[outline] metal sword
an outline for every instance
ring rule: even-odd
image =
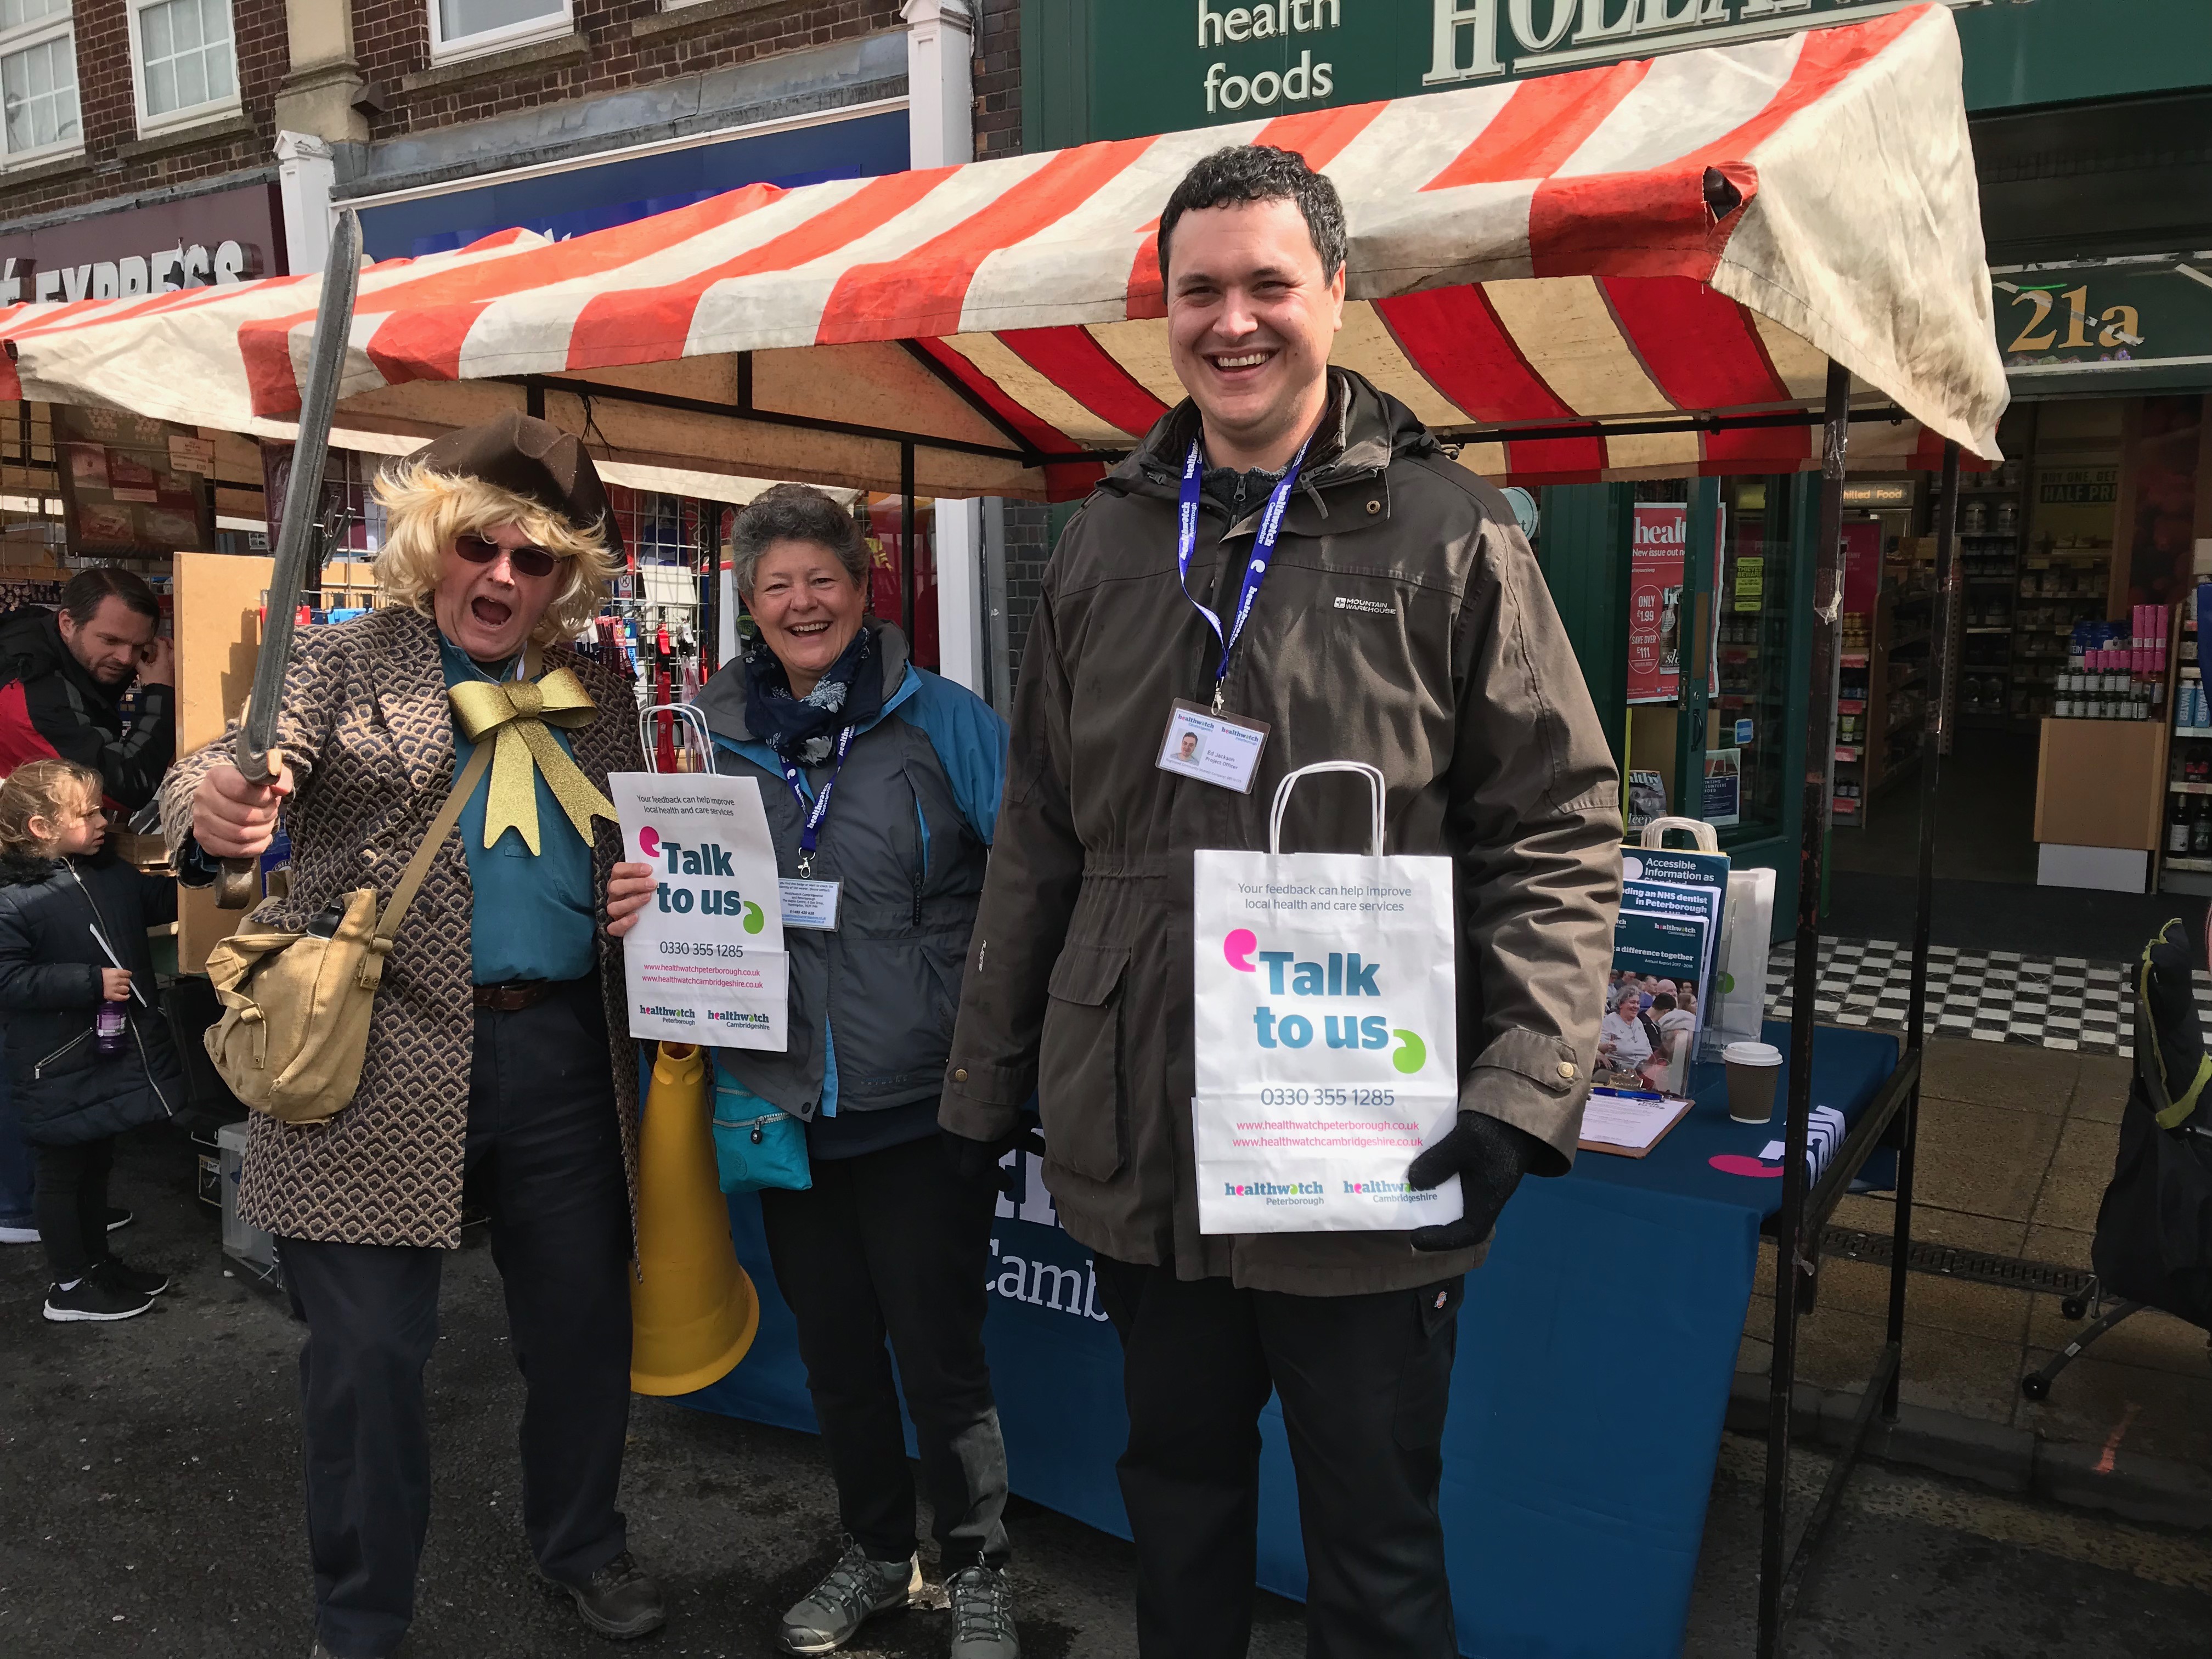
[[[249,783],[265,784],[280,772],[283,757],[275,745],[283,684],[293,640],[300,594],[325,549],[319,522],[330,432],[349,339],[359,276],[361,231],[354,211],[343,210],[333,228],[312,342],[310,365],[294,447],[250,696],[235,744],[234,764]],[[216,896],[222,908],[244,908],[257,898],[256,858],[225,859]]]

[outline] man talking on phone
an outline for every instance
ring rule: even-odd
[[[57,756],[90,766],[100,773],[108,806],[127,816],[151,800],[174,755],[173,656],[172,641],[158,633],[162,614],[156,597],[143,579],[125,568],[105,566],[82,570],[68,582],[58,610],[26,609],[0,619],[0,777],[30,760]],[[121,712],[123,696],[135,679],[141,691],[130,720]]]
[[[1100,1298],[1122,1341],[1130,1439],[1117,1467],[1138,1557],[1137,1640],[1141,1659],[1238,1659],[1251,1634],[1262,1406],[1278,1395],[1296,1471],[1307,1568],[1309,1659],[1431,1659],[1457,1652],[1438,1510],[1441,1450],[1463,1281],[1522,1177],[1567,1169],[1595,1058],[1620,881],[1618,776],[1575,658],[1528,544],[1500,493],[1451,459],[1407,407],[1328,359],[1346,307],[1346,223],[1335,189],[1292,153],[1246,145],[1202,160],[1166,200],[1157,233],[1172,365],[1190,399],[1168,412],[1071,520],[1048,567],[1019,679],[1003,806],[968,960],[939,1122],[986,1150],[1009,1146],[1034,1089],[1045,1140],[1044,1176],[1065,1231],[1094,1253]],[[1443,1139],[1386,1175],[1426,1191],[1458,1177],[1464,1218],[1403,1231],[1201,1232],[1193,1148],[1194,851],[1266,848],[1275,787],[1294,769],[1331,759],[1369,763],[1386,781],[1385,851],[1453,860],[1459,1111]],[[1367,783],[1326,775],[1300,788],[1283,822],[1285,851],[1365,851],[1371,834]]]

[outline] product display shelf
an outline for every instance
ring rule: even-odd
[[[2014,635],[2021,569],[2021,541],[2027,511],[2022,496],[2023,471],[2012,461],[1995,472],[1960,486],[1959,555],[1964,567],[1961,635],[1954,641],[1960,671],[1955,678],[1952,712],[1960,727],[1984,729],[2010,726],[2021,711],[2013,707],[2016,656]]]
[[[2198,590],[2193,590],[2188,603],[2174,606],[2167,653],[2169,669],[2166,701],[2172,726],[2166,767],[2167,801],[2154,884],[2159,891],[2212,896],[2212,726],[2179,725],[2185,713],[2182,688],[2202,684],[2197,621],[2191,614]]]

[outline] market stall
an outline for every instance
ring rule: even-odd
[[[1945,468],[1950,502],[1961,450],[1993,460],[2005,387],[1993,340],[1953,21],[1933,4],[1834,29],[1519,82],[787,191],[759,186],[557,245],[518,231],[450,253],[364,268],[337,421],[339,444],[392,453],[514,407],[581,434],[609,474],[783,477],[903,495],[1076,497],[1180,395],[1169,363],[1155,242],[1158,210],[1187,167],[1220,143],[1253,140],[1296,149],[1334,179],[1348,212],[1347,308],[1336,358],[1408,404],[1485,477],[1531,483],[1820,470],[1820,556],[1808,592],[1811,674],[1788,1120],[1777,1177],[1740,1202],[1698,1194],[1705,1176],[1662,1160],[1631,1187],[1590,1170],[1522,1196],[1471,1297],[1447,1500],[1467,1652],[1674,1651],[1726,1395],[1711,1333],[1741,1328],[1761,1225],[1792,1266],[1778,1306],[1761,1652],[1778,1644],[1788,1575],[1787,1459],[1796,1315],[1812,1286],[1825,1208],[1878,1141],[1902,1147],[1899,1231],[1907,1226],[1919,1018],[1902,1056],[1828,1071],[1812,1024],[1821,865],[1834,743],[1841,495],[1846,459]],[[0,311],[0,399],[100,404],[282,441],[298,407],[318,286],[294,277],[144,299]],[[1087,1291],[1083,1310],[997,1351],[1009,1417],[1083,1422],[1081,1478],[1056,1500],[1103,1523],[1115,1380]],[[1626,1616],[1634,1646],[1573,1594],[1498,1621],[1492,1601],[1519,1594],[1488,1550],[1525,1528],[1526,1492],[1498,1474],[1498,1413],[1510,1415],[1515,1455],[1619,1482],[1606,1501],[1555,1502],[1543,1534],[1556,1573],[1645,1586]],[[1558,1377],[1636,1377],[1657,1412],[1608,1468],[1589,1462],[1591,1425]],[[1686,1246],[1650,1316],[1699,1331],[1696,1343],[1659,1341],[1606,1286],[1685,1206]],[[1585,1240],[1583,1280],[1535,1282],[1522,1243],[1552,1230]],[[1814,1186],[1804,1156],[1815,1097],[1832,1094],[1850,1127]],[[767,1316],[744,1391],[789,1361],[789,1332]],[[1897,1320],[1858,1427],[1895,1398]],[[1635,1446],[1662,1442],[1678,1454],[1663,1483],[1642,1479]],[[1598,1314],[1563,1346],[1557,1309],[1581,1295]],[[1082,1253],[1062,1238],[1053,1284],[1070,1298]]]

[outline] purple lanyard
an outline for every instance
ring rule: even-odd
[[[831,794],[854,738],[855,728],[850,725],[840,731],[836,750],[836,762],[830,775],[809,805],[802,773],[787,757],[778,756],[784,778],[805,816],[798,868],[801,878],[811,878],[812,859],[817,845],[819,831],[827,816]]]
[[[1213,711],[1221,712],[1224,703],[1223,690],[1232,653],[1267,575],[1287,505],[1310,442],[1302,446],[1269,497],[1255,533],[1251,555],[1244,571],[1234,617],[1225,632],[1218,614],[1188,593],[1188,572],[1195,545],[1203,469],[1201,442],[1194,438],[1189,448],[1181,483],[1177,550],[1179,580],[1188,600],[1208,623],[1221,645],[1212,702]]]

